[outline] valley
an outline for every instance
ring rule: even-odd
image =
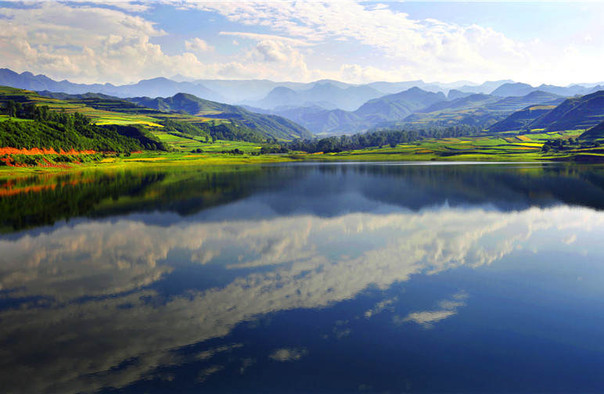
[[[210,165],[300,161],[576,161],[602,161],[604,157],[600,144],[604,139],[604,91],[590,92],[600,87],[578,87],[532,86],[504,81],[447,90],[417,81],[414,86],[390,83],[355,86],[327,80],[309,84],[270,84],[266,81],[239,81],[243,92],[251,86],[264,86],[267,98],[254,102],[269,109],[223,103],[181,92],[165,97],[134,96],[121,98],[98,92],[77,93],[41,77],[14,73],[12,85],[23,85],[23,77],[30,85],[65,90],[73,93],[43,90],[37,92],[11,87],[0,87],[0,120],[3,172],[43,171],[64,171],[71,168],[141,166]],[[88,125],[89,131],[71,129],[71,137],[66,137],[65,127],[72,127],[74,115]],[[238,81],[205,82],[215,87],[222,86],[233,96]],[[98,146],[91,133],[100,133],[113,142]],[[567,98],[560,94],[580,92],[588,93]],[[154,92],[133,88],[124,92]],[[55,124],[60,116],[64,125]],[[197,91],[208,98],[214,96]]]

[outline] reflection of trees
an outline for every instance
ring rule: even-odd
[[[129,213],[160,210],[176,212],[183,215],[191,214],[210,207],[227,203],[248,196],[256,190],[284,183],[285,179],[279,175],[283,170],[273,166],[260,171],[259,167],[239,168],[235,169],[227,167],[184,172],[151,170],[143,171],[88,172],[54,176],[49,175],[10,180],[0,183],[0,230],[6,232],[52,224],[58,220],[84,216],[95,217],[103,217]],[[262,178],[272,178],[271,184],[263,183]]]
[[[604,216],[585,209],[554,208],[545,210],[534,209],[506,214],[481,210],[446,210],[385,215],[352,214],[331,218],[301,216],[260,221],[238,221],[178,224],[168,227],[154,226],[131,220],[83,223],[38,235],[0,241],[0,282],[7,302],[19,306],[0,312],[0,379],[3,387],[14,387],[21,392],[64,392],[91,391],[107,385],[120,387],[138,380],[158,367],[182,362],[172,350],[227,334],[239,323],[267,313],[298,308],[319,308],[354,297],[369,286],[385,288],[419,274],[432,274],[457,267],[489,264],[531,241],[535,233],[549,229],[583,232],[586,221],[594,228],[602,228]],[[161,294],[161,280],[184,264],[195,265],[202,271],[207,265],[220,266],[229,279],[225,285],[203,289],[180,289],[181,293],[166,297]]]

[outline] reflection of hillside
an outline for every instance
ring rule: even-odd
[[[367,199],[413,210],[446,204],[454,206],[489,205],[501,210],[524,209],[531,206],[549,206],[560,203],[604,209],[604,171],[601,167],[548,164],[510,165],[450,165],[345,164],[329,165],[249,166],[180,171],[149,171],[96,172],[62,175],[48,175],[0,182],[0,228],[5,232],[51,224],[56,221],[76,217],[108,217],[133,213],[160,211],[191,215],[209,208],[256,196],[268,201],[271,208],[281,214],[310,213],[322,216],[331,216],[347,212],[362,212],[374,209]]]
[[[137,212],[160,211],[169,211],[184,215],[195,213],[210,207],[227,203],[249,196],[253,191],[267,185],[260,178],[273,177],[273,184],[285,181],[277,176],[278,168],[261,170],[257,167],[249,167],[242,169],[224,168],[182,172],[174,171],[136,171],[94,172],[37,176],[16,179],[0,182],[0,231],[7,232],[51,224],[59,220],[85,216],[90,217],[104,217]]]
[[[560,203],[604,209],[604,168],[599,166],[585,166],[550,164],[478,165],[423,165],[369,164],[342,166],[335,165],[316,167],[316,177],[309,177],[304,181],[318,184],[315,193],[330,194],[343,194],[356,191],[369,199],[414,210],[446,204],[453,206],[488,205],[504,211],[522,209],[532,206],[544,207]]]
[[[97,173],[80,173],[61,175],[49,174],[9,180],[0,182],[0,191],[4,194],[0,200],[0,231],[7,232],[45,225],[49,225],[59,220],[88,215],[103,199],[114,198],[124,195],[137,195],[149,185],[160,181],[165,177],[161,174],[151,173],[134,176],[128,172],[99,172]]]
[[[603,215],[590,210],[559,207],[506,213],[479,209],[463,210],[442,209],[418,213],[400,212],[388,215],[357,213],[328,218],[306,215],[258,221],[244,220],[176,224],[168,227],[149,225],[131,219],[83,223],[17,239],[0,241],[0,285],[3,290],[4,309],[0,310],[0,381],[3,387],[14,387],[16,392],[65,392],[92,391],[105,386],[122,387],[144,378],[161,366],[184,363],[174,350],[226,335],[238,324],[268,313],[301,308],[320,308],[355,297],[370,285],[384,290],[394,283],[412,280],[414,275],[433,274],[459,267],[475,267],[492,263],[520,248],[561,247],[561,238],[571,234],[579,240],[589,231],[600,231],[604,225]],[[162,284],[184,266],[203,275],[219,270],[227,280],[221,286],[183,287],[166,297]],[[445,315],[433,316],[430,324],[454,316],[461,303],[450,306]],[[426,315],[418,313],[411,317],[426,324]]]

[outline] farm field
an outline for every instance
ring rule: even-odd
[[[532,161],[569,159],[578,154],[589,154],[600,157],[599,149],[592,148],[569,150],[562,153],[556,153],[544,154],[541,149],[547,140],[577,138],[585,130],[573,130],[571,131],[528,134],[505,133],[495,136],[484,136],[432,139],[426,139],[418,142],[406,144],[400,144],[395,147],[369,148],[358,150],[336,153],[314,154],[302,154],[298,157],[305,159],[335,161],[341,160],[348,161],[390,161],[403,160],[415,161],[419,160],[460,161]]]

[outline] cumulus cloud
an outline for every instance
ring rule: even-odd
[[[511,78],[527,81],[571,82],[581,69],[583,78],[600,79],[599,65],[604,59],[601,24],[590,25],[574,39],[564,44],[548,41],[547,37],[526,41],[511,38],[499,31],[478,24],[462,25],[429,18],[415,19],[388,6],[350,0],[330,1],[161,1],[162,5],[183,10],[200,10],[226,18],[234,31],[216,31],[219,35],[238,37],[245,45],[233,45],[228,55],[214,42],[202,37],[184,38],[159,28],[153,20],[155,3],[106,1],[36,2],[25,8],[0,7],[0,56],[4,61],[2,65],[19,71],[28,70],[82,82],[127,82],[176,73],[195,78],[262,78],[306,81],[325,77],[359,83],[380,80],[398,81],[418,79],[448,81],[463,79],[476,80]]]
[[[214,47],[210,45],[205,41],[199,38],[193,38],[193,39],[185,41],[185,48],[189,51],[195,52],[198,53],[202,53],[212,51],[214,50]]]
[[[99,7],[92,5],[71,6],[67,4],[55,2],[42,2],[31,8],[0,8],[0,14],[5,18],[0,18],[0,56],[3,60],[3,65],[18,70],[25,70],[47,74],[56,78],[68,77],[76,81],[92,81],[127,82],[163,74],[165,70],[184,71],[190,69],[203,70],[203,66],[193,54],[187,53],[169,56],[164,53],[159,45],[152,42],[153,38],[166,35],[166,32],[159,29],[151,22],[139,16],[132,15],[122,10]]]

